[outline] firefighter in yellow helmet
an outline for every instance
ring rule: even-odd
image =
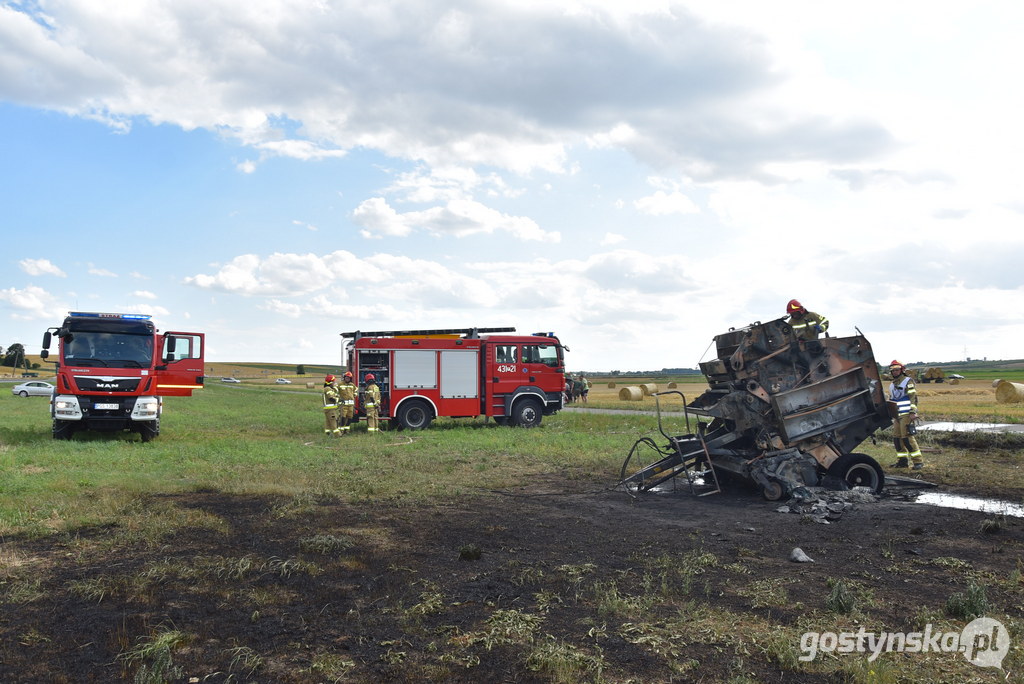
[[[796,299],[792,299],[787,303],[786,312],[789,316],[789,324],[797,337],[804,340],[816,340],[820,334],[826,333],[829,325],[828,319],[822,315],[809,311]]]
[[[368,373],[363,377],[366,385],[363,391],[363,400],[362,404],[367,420],[367,432],[378,432],[378,414],[381,397],[380,390],[375,381],[375,377],[372,373]]]
[[[322,392],[323,408],[325,419],[325,423],[324,434],[330,436],[340,436],[341,432],[338,425],[339,405],[339,399],[338,390],[335,384],[335,376],[331,375],[325,376]]]
[[[337,387],[339,395],[340,413],[339,427],[343,435],[348,434],[351,428],[351,424],[354,414],[354,406],[357,389],[353,381],[353,376],[351,372],[344,372],[342,381]]]
[[[889,390],[890,400],[896,404],[896,415],[893,422],[894,444],[898,460],[890,467],[905,468],[909,465],[908,461],[913,461],[913,470],[920,470],[924,466],[922,454],[916,438],[916,428],[914,424],[918,417],[917,409],[918,397],[914,381],[906,372],[904,365],[896,359],[890,363],[890,372],[892,379]]]

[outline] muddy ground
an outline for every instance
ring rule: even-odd
[[[183,682],[375,682],[722,681],[807,682],[844,680],[838,674],[796,670],[764,645],[743,643],[744,626],[708,629],[717,610],[728,620],[793,628],[807,612],[824,613],[831,580],[842,577],[869,589],[873,599],[859,616],[861,623],[911,631],[922,610],[940,613],[952,592],[965,589],[964,567],[1002,579],[1013,574],[1024,552],[1024,522],[1011,518],[982,533],[984,514],[912,504],[893,496],[853,505],[825,526],[801,514],[777,512],[780,507],[741,487],[698,499],[683,491],[645,496],[640,502],[593,481],[551,480],[513,491],[485,492],[452,506],[352,505],[330,500],[302,501],[200,492],[147,501],[154,511],[178,511],[198,524],[178,528],[156,539],[134,539],[115,526],[40,540],[5,538],[6,576],[0,577],[0,682],[178,681]],[[993,581],[987,596],[999,614],[1023,617],[1018,594]],[[680,612],[703,613],[702,630],[668,637],[657,625],[679,624]],[[788,559],[797,545],[816,562],[797,564]],[[782,586],[786,599],[779,606],[762,593]]]

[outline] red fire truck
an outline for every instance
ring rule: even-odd
[[[515,327],[362,332],[343,332],[345,364],[363,388],[366,374],[373,374],[381,392],[380,417],[409,429],[425,429],[435,417],[493,417],[497,423],[529,427],[540,425],[543,415],[552,415],[563,407],[564,373],[563,345],[553,333],[536,333],[532,335],[499,335],[490,333],[515,333]],[[357,401],[358,415],[364,414]]]
[[[126,430],[139,433],[145,443],[159,435],[163,396],[191,396],[193,390],[204,387],[204,334],[188,332],[158,332],[148,315],[115,313],[70,312],[59,328],[50,328],[44,333],[41,356],[46,360],[53,335],[60,341],[56,364],[56,385],[51,402],[53,439],[69,439],[78,430],[113,431]]]

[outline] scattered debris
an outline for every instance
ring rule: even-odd
[[[793,490],[790,500],[775,510],[780,513],[792,513],[806,516],[814,522],[821,524],[830,524],[839,520],[845,511],[852,509],[857,503],[874,503],[878,498],[871,489],[864,487],[856,487],[850,490],[840,491],[834,491],[819,487],[799,487]]]

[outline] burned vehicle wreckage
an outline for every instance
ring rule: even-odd
[[[864,487],[880,493],[884,484],[884,472],[873,458],[853,451],[876,431],[892,424],[870,343],[863,335],[801,340],[783,318],[732,330],[715,337],[716,359],[699,364],[710,388],[685,406],[688,435],[671,436],[662,429],[659,402],[658,424],[668,443],[661,446],[648,437],[637,440],[623,464],[620,485],[632,492],[647,491],[679,475],[685,475],[693,491],[695,484],[718,491],[719,476],[732,476],[756,484],[768,500],[779,500],[803,486]],[[691,417],[697,420],[691,433]]]

